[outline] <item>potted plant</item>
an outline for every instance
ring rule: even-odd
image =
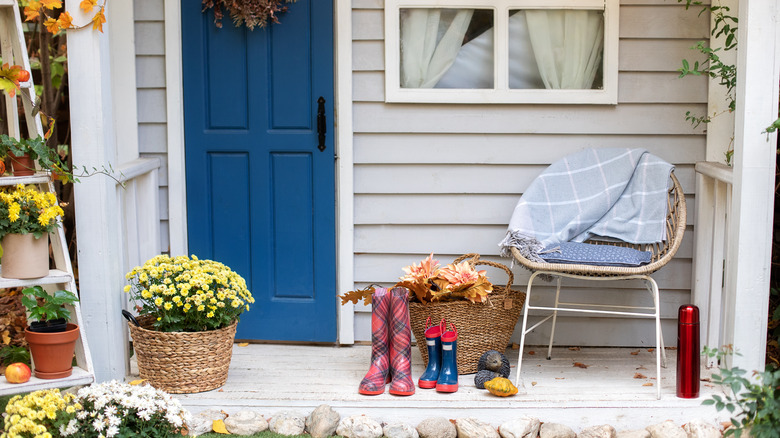
[[[0,136],[0,154],[10,157],[14,176],[27,176],[35,174],[35,167],[34,163],[37,162],[41,169],[47,170],[57,177],[61,178],[68,182],[73,182],[74,178],[72,173],[67,166],[62,160],[56,149],[49,146],[44,137],[39,136],[35,138],[27,139],[18,139],[4,134]]]
[[[59,224],[57,219],[63,215],[63,210],[58,204],[55,193],[39,191],[34,185],[19,185],[0,188],[0,243],[2,247],[2,269],[0,273],[3,277],[20,279],[39,278],[49,274],[48,243],[48,233],[53,232]]]
[[[34,373],[36,377],[46,379],[64,378],[72,374],[72,362],[76,341],[79,336],[79,329],[78,325],[68,322],[71,312],[65,307],[78,301],[76,295],[68,291],[60,290],[50,294],[40,286],[35,286],[23,289],[22,303],[27,309],[30,319],[34,319],[25,330],[25,337],[28,343],[34,365]]]
[[[171,393],[190,393],[210,390],[224,385],[232,353],[232,346],[237,323],[242,312],[248,310],[254,300],[243,278],[222,263],[185,256],[174,257],[159,255],[130,271],[126,277],[131,283],[125,287],[140,314],[138,320],[127,315],[141,379],[147,379],[153,386]]]

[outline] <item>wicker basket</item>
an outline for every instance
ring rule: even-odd
[[[504,265],[479,259],[478,254],[468,254],[457,258],[456,263],[469,258],[472,265],[486,265],[503,269],[508,275],[507,287],[493,285],[493,292],[488,295],[488,300],[482,304],[477,304],[466,301],[458,301],[427,303],[410,302],[410,319],[414,336],[426,367],[428,360],[427,346],[424,341],[425,321],[430,317],[435,324],[443,318],[449,323],[453,323],[458,330],[457,349],[458,374],[471,374],[476,372],[478,360],[483,353],[489,350],[496,350],[503,353],[507,347],[524,304],[525,293],[510,289],[514,279],[510,269]]]
[[[147,316],[138,318],[140,328],[128,322],[133,342],[133,347],[137,360],[140,376],[156,388],[175,394],[203,392],[215,389],[225,384],[232,355],[232,347],[236,331],[237,321],[223,329],[199,332],[161,332],[148,329],[152,324],[152,318]]]

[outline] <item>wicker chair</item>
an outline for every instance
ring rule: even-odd
[[[521,373],[522,357],[526,334],[552,318],[552,328],[547,356],[550,359],[558,311],[565,311],[595,314],[608,314],[649,318],[655,318],[656,334],[656,346],[657,396],[660,400],[661,368],[662,358],[665,366],[666,358],[663,343],[660,321],[659,293],[657,284],[650,275],[667,264],[675,254],[680,246],[686,225],[686,206],[683,191],[673,172],[671,176],[673,183],[668,195],[667,238],[665,242],[649,245],[636,245],[623,242],[609,242],[591,241],[587,243],[616,245],[652,252],[651,263],[637,267],[599,266],[578,264],[540,263],[529,260],[521,255],[515,247],[511,249],[513,257],[519,264],[533,272],[528,282],[525,303],[516,379],[516,385],[521,388]],[[562,277],[591,280],[615,280],[638,279],[643,280],[653,299],[653,307],[621,306],[563,302],[559,301],[561,280]],[[532,306],[532,286],[535,279],[540,276],[554,277],[557,284],[554,307]],[[553,312],[531,327],[527,328],[529,310],[545,310]],[[654,313],[644,312],[628,311],[624,309],[635,310],[652,310]]]

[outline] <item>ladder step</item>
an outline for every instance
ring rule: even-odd
[[[0,277],[0,288],[28,287],[37,285],[58,284],[65,284],[69,283],[72,279],[72,275],[64,271],[56,269],[51,269],[46,277],[31,279],[9,279]],[[0,276],[3,268],[0,265]]]

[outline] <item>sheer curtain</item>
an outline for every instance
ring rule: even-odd
[[[601,62],[604,40],[603,11],[589,10],[525,10],[531,43],[543,82],[548,89],[591,89]]]
[[[473,13],[473,9],[460,9],[456,10],[411,8],[404,9],[401,18],[401,88],[433,88],[453,63],[461,47]]]

